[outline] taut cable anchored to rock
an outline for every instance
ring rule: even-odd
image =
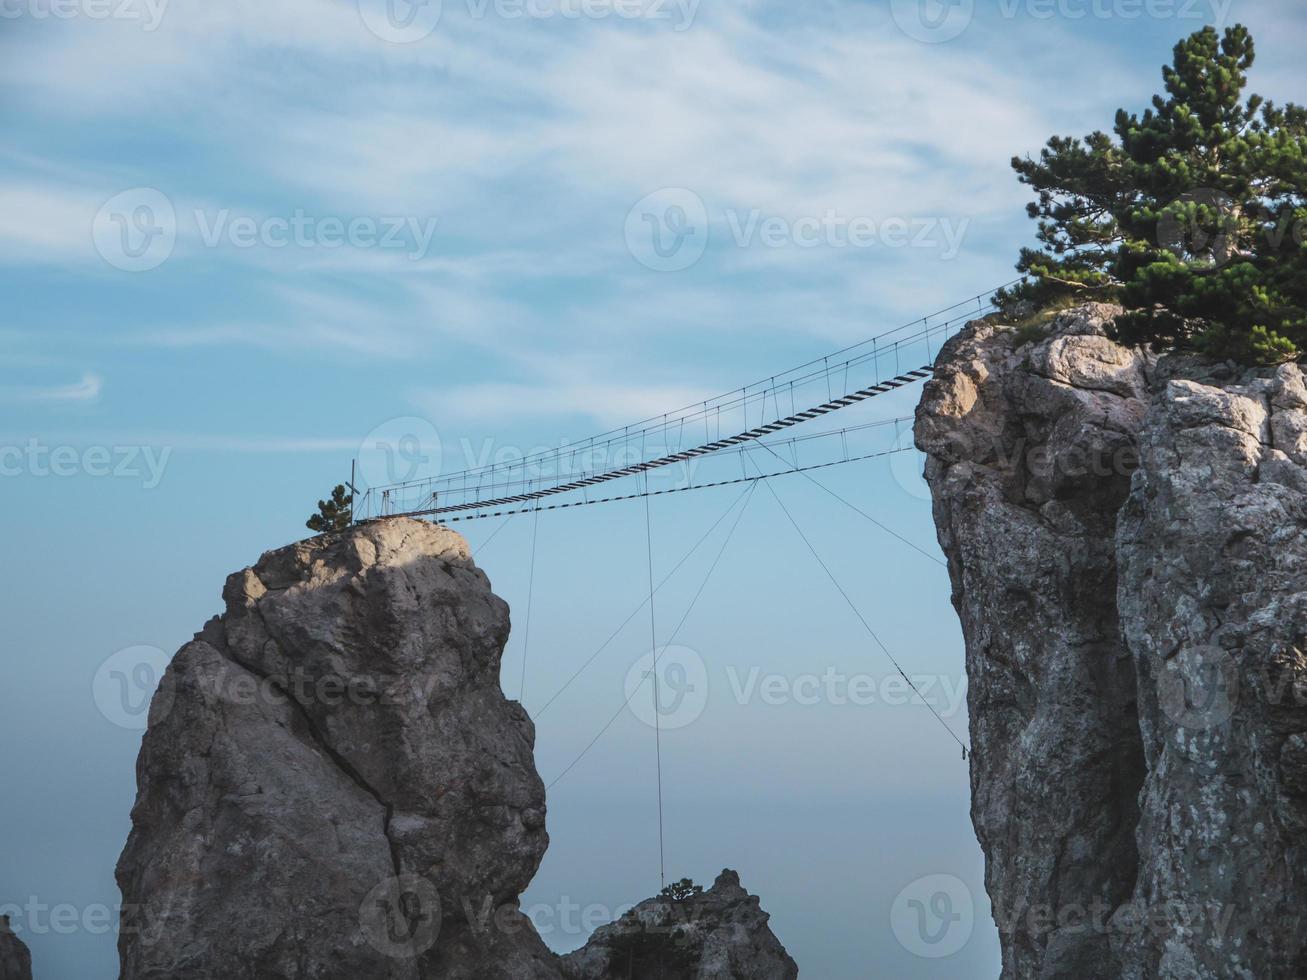
[[[554,450],[537,451],[513,462],[490,464],[432,478],[366,488],[355,507],[360,520],[376,516],[436,517],[530,502],[562,494],[587,491],[590,487],[724,452],[928,378],[933,369],[929,363],[904,371],[901,362],[918,363],[933,352],[932,339],[943,340],[967,321],[993,310],[991,295],[1024,280],[1024,276],[843,349],[731,392]],[[659,444],[678,447],[651,459],[641,450],[637,464],[603,466],[588,461]],[[702,426],[702,441],[692,441],[691,432]],[[893,363],[892,375],[886,377],[881,365]],[[417,495],[413,506],[394,505]]]
[[[618,980],[628,976],[632,921],[622,918],[568,958],[552,953],[519,903],[548,846],[544,787],[533,761],[534,725],[520,705],[505,698],[499,682],[510,617],[459,534],[429,523],[402,518],[368,523],[271,551],[226,581],[223,611],[173,658],[154,701],[141,749],[131,835],[116,869],[125,904],[119,945],[122,980],[204,980],[276,977],[298,980]],[[685,900],[660,896],[638,906],[641,916],[668,922],[683,912],[695,913],[665,947],[691,975],[710,975],[718,963],[738,964],[759,980],[795,980],[796,967],[733,872],[723,872],[712,889]],[[0,966],[28,980],[22,945],[0,928]]]
[[[724,439],[714,441],[691,449],[619,469],[607,471],[584,479],[521,494],[474,501],[454,505],[407,511],[395,516],[435,517],[467,511],[529,502],[556,495],[583,489],[622,478],[645,474],[654,470],[734,448],[746,443],[830,413],[929,377],[932,372],[931,366],[924,366],[876,385]]]
[[[741,507],[717,555],[672,637],[676,636],[705,589],[759,484],[763,483],[875,644],[967,757],[967,746],[917,688],[820,555],[769,481],[797,473],[904,545],[939,565],[939,559],[812,477],[810,471],[888,456],[911,448],[902,446],[876,452],[849,452],[848,437],[853,433],[906,420],[894,419],[782,440],[768,438],[931,378],[932,363],[903,371],[905,356],[933,355],[932,338],[949,336],[961,323],[992,309],[986,300],[999,286],[966,301],[742,389],[588,440],[583,445],[530,454],[519,462],[472,469],[434,479],[369,488],[361,496],[357,512],[363,525],[393,517],[430,518],[447,523],[532,513],[531,551],[519,694],[525,693],[536,570],[536,546],[541,512],[628,500],[643,501],[648,598],[652,667],[617,711],[553,781],[564,778],[606,733],[647,680],[652,688],[660,881],[666,885],[658,625],[655,602],[659,587],[654,571],[652,497],[737,484],[745,485]],[[724,458],[734,451],[739,455],[743,475],[655,490],[649,479],[655,471],[709,457]],[[843,456],[817,463],[799,461],[799,442],[839,438]],[[593,462],[593,452],[617,446],[638,449],[638,462],[604,466]],[[590,489],[632,477],[638,481],[633,492],[594,498]],[[779,470],[750,469],[749,451],[766,451],[785,467]],[[611,642],[611,636],[539,711],[544,712]],[[417,492],[423,504],[390,513],[391,503]],[[701,423],[704,441],[687,440]],[[894,365],[892,376],[883,377],[881,363]],[[368,505],[382,501],[381,515],[373,515]],[[787,446],[794,460],[786,460],[777,449]],[[813,397],[816,385],[823,389],[819,400]]]
[[[1298,363],[1256,369],[1120,344],[1108,336],[1120,307],[1089,303],[1048,318],[1038,333],[979,321],[946,344],[921,402],[916,429],[966,647],[972,755],[972,820],[986,860],[985,879],[999,932],[1004,977],[1179,980],[1307,977],[1307,865],[1307,599],[1307,379]]]

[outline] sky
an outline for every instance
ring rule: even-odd
[[[1009,158],[1036,151],[1049,136],[1107,128],[1117,107],[1145,107],[1174,42],[1206,23],[1248,23],[1261,45],[1252,86],[1277,100],[1307,100],[1299,62],[1307,11],[1291,0],[817,0],[807,3],[689,0],[236,0],[4,0],[0,7],[0,289],[0,487],[8,515],[0,583],[5,683],[0,688],[0,904],[34,952],[37,978],[116,977],[113,867],[128,832],[143,700],[155,670],[218,610],[223,577],[301,535],[312,506],[360,460],[362,483],[444,474],[566,444],[729,391],[988,291],[1011,278],[1015,253],[1033,237]],[[967,769],[946,726],[966,740],[962,642],[907,426],[918,392],[911,388],[847,411],[839,426],[888,422],[852,436],[867,451],[905,450],[812,475],[879,522],[866,520],[802,476],[663,496],[635,501],[459,525],[514,614],[503,687],[537,718],[537,764],[549,787],[550,852],[523,903],[552,947],[562,950],[660,885],[652,708],[623,707],[628,680],[660,642],[674,702],[660,719],[667,875],[707,882],[728,866],[758,895],[804,975],[828,979],[996,976],[999,950],[969,817]],[[896,687],[895,672],[785,516],[787,512],[940,717]],[[659,580],[715,528],[657,596],[652,640],[643,614],[603,645],[648,595],[648,558]],[[757,465],[734,457],[658,479],[714,483]],[[953,911],[945,921],[916,921],[942,895]],[[124,701],[112,685],[115,670],[141,683]],[[410,447],[399,468],[377,446]]]

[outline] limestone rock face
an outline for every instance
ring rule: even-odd
[[[1307,876],[1300,859],[1307,809],[1307,581],[1307,390],[1298,367],[1243,372],[1121,347],[1104,336],[1114,308],[1092,305],[1058,316],[1044,339],[1020,344],[1017,330],[982,320],[971,324],[945,346],[918,410],[916,430],[966,642],[972,746],[973,823],[987,860],[986,881],[1000,931],[1006,977],[1227,978],[1307,975],[1303,913]]]
[[[25,944],[11,931],[9,916],[0,916],[0,980],[32,980],[30,952]]]
[[[799,970],[768,926],[769,916],[760,908],[759,899],[745,891],[736,872],[724,869],[711,888],[695,896],[679,900],[656,898],[640,903],[615,923],[599,928],[584,948],[563,958],[563,973],[567,980],[604,980],[620,978],[639,980],[796,980]]]
[[[1156,933],[1122,932],[1124,975],[1131,977],[1262,978],[1307,976],[1307,803],[1303,749],[1307,726],[1307,469],[1298,438],[1307,420],[1302,373],[1296,365],[1224,379],[1160,378],[1140,440],[1142,464],[1117,531],[1122,622],[1139,671],[1141,735],[1148,766],[1139,832],[1140,873],[1134,899],[1145,908],[1171,903],[1184,910]]]
[[[1134,670],[1118,624],[1113,550],[1116,515],[1129,493],[1131,450],[1143,418],[1149,362],[1101,335],[1112,310],[1095,308],[1058,323],[1052,336],[1036,347],[1015,351],[1015,331],[976,322],[946,344],[918,410],[917,441],[926,458],[936,521],[966,639],[972,754],[972,819],[986,858],[986,881],[1000,929],[1007,977],[1095,976],[1109,954],[1106,934],[1031,929],[1025,912],[1073,896],[1114,909],[1130,897],[1135,879],[1137,802],[1145,770],[1135,714]]]
[[[224,592],[226,610],[176,656],[156,697],[138,764],[139,791],[131,835],[117,870],[125,906],[132,914],[120,943],[124,980],[230,977],[548,977],[553,957],[530,929],[513,932],[511,948],[484,951],[468,938],[467,908],[514,906],[547,849],[544,790],[533,763],[533,725],[523,710],[500,693],[498,664],[509,629],[508,610],[470,559],[464,539],[449,530],[405,520],[378,522],[267,553],[255,566],[229,577]]]
[[[138,762],[138,793],[131,834],[116,871],[125,906],[119,945],[123,980],[563,980],[559,958],[548,950],[518,905],[547,848],[544,788],[533,760],[534,726],[521,706],[504,698],[498,677],[510,616],[457,533],[422,522],[399,518],[374,522],[267,553],[253,566],[227,578],[224,610],[175,656],[156,695]]]

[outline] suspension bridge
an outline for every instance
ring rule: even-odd
[[[910,450],[901,437],[912,429],[910,413],[821,429],[823,421],[847,419],[854,407],[885,399],[930,377],[938,347],[964,323],[995,311],[991,297],[1017,279],[822,357],[729,392],[574,443],[439,476],[359,488],[351,481],[355,522],[401,517],[428,519],[444,524],[503,518],[482,548],[517,515],[533,515],[519,701],[525,693],[535,575],[537,530],[540,513],[643,499],[648,593],[642,602],[532,716],[539,719],[647,606],[652,667],[580,753],[549,784],[550,788],[569,774],[609,730],[647,683],[652,689],[657,770],[660,871],[664,884],[659,652],[671,646],[705,590],[759,486],[765,488],[867,635],[967,759],[969,746],[921,693],[772,485],[776,478],[799,475],[906,547],[934,563],[940,560],[817,479],[817,472]],[[725,487],[741,487],[729,506],[661,580],[654,580],[652,497]],[[655,606],[658,593],[724,524],[728,529],[704,577],[673,631],[660,638]],[[655,487],[652,480],[670,471],[683,474],[672,486]],[[712,463],[718,471],[708,478],[695,478],[698,463]],[[818,430],[795,435],[789,432],[800,425]],[[895,438],[889,447],[881,441],[887,432]]]

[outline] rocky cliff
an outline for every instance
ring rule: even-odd
[[[31,957],[28,948],[11,930],[9,916],[0,916],[0,980],[32,980]]]
[[[620,977],[635,980],[700,980],[704,978],[770,978],[796,980],[799,969],[768,927],[769,916],[761,908],[758,899],[744,891],[737,873],[727,870],[705,892],[676,899],[659,897],[637,905],[617,921],[599,929],[585,947],[563,959],[563,971],[567,980],[603,980]]]
[[[391,518],[274,551],[226,581],[225,610],[175,656],[155,697],[140,755],[132,832],[116,870],[126,909],[119,943],[123,980],[392,978],[396,980],[563,980],[562,963],[546,947],[518,905],[547,848],[544,787],[534,766],[532,721],[499,687],[500,659],[509,631],[509,610],[471,559],[463,537],[421,521]],[[736,944],[775,939],[766,928],[739,934]],[[698,977],[744,976],[711,968]],[[785,972],[759,972],[757,978],[787,977]]]
[[[1307,976],[1307,873],[1301,850],[1307,835],[1307,394],[1299,367],[1247,371],[1120,347],[1104,334],[1115,309],[1091,305],[1015,329],[989,320],[972,323],[945,346],[919,406],[916,429],[966,642],[972,748],[973,823],[987,860],[986,881],[1003,945],[1004,977],[1269,978]]]

